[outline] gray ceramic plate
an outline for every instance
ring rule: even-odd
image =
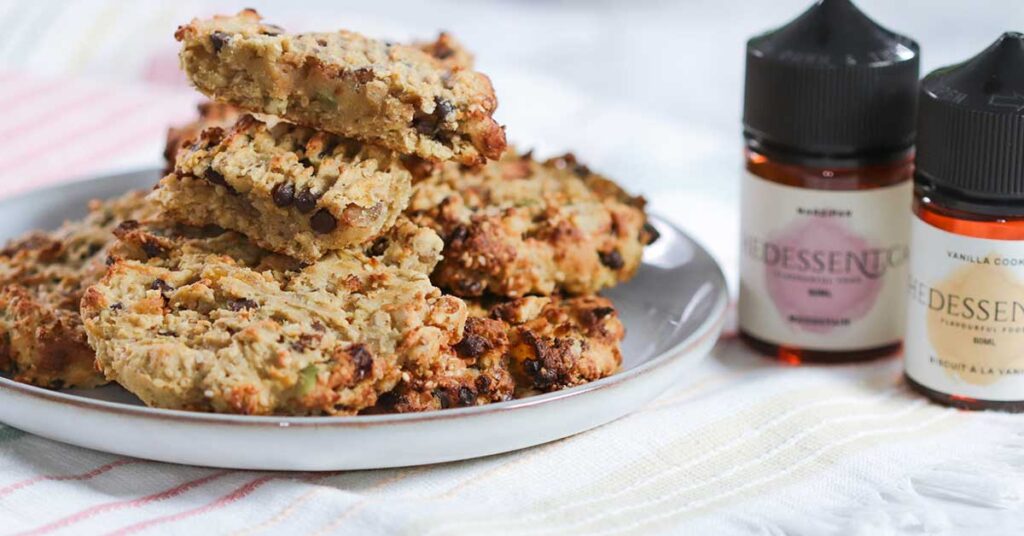
[[[711,256],[690,238],[661,218],[652,218],[662,238],[647,250],[640,272],[633,280],[606,293],[614,300],[627,327],[622,371],[609,378],[559,392],[491,405],[418,414],[347,417],[284,418],[205,414],[147,408],[120,387],[55,392],[24,385],[0,376],[0,421],[37,435],[93,449],[154,460],[207,466],[271,470],[333,470],[394,467],[460,460],[521,449],[573,435],[614,420],[642,406],[676,382],[706,355],[718,336],[727,305],[727,293],[722,273]],[[0,243],[34,228],[53,228],[66,219],[81,216],[88,199],[112,197],[132,188],[151,188],[159,175],[154,169],[140,172],[104,177],[37,191],[0,201]]]

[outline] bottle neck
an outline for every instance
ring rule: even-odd
[[[914,174],[915,188],[915,196],[922,198],[926,198],[930,204],[955,214],[960,218],[987,221],[1002,219],[1024,219],[1024,200],[1015,200],[1006,198],[994,199],[971,195],[960,190],[944,186],[919,171]]]
[[[913,154],[913,146],[860,151],[844,153],[828,153],[802,150],[802,149],[775,144],[761,137],[745,132],[744,136],[747,148],[752,151],[761,154],[774,161],[784,164],[810,168],[831,169],[847,169],[886,166],[899,163],[910,159]]]

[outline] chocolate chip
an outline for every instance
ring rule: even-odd
[[[460,356],[468,358],[477,358],[487,351],[489,345],[488,341],[479,335],[467,334],[460,342],[455,345],[455,349]]]
[[[326,47],[328,44],[327,40],[322,38],[319,38],[315,40],[320,47]]]
[[[300,164],[306,167],[313,167],[313,163],[311,161],[308,157],[303,157],[303,158],[299,160],[299,164]]]
[[[326,209],[320,209],[311,217],[310,222],[311,228],[316,232],[320,234],[327,234],[333,231],[337,228],[337,219]]]
[[[119,311],[123,309],[123,304],[119,302],[116,302],[110,306],[110,309],[114,311]]]
[[[599,252],[600,261],[607,267],[613,270],[618,270],[624,267],[624,260],[618,250],[612,250],[608,252]]]
[[[213,31],[210,36],[210,40],[213,47],[215,53],[219,53],[223,46],[232,40],[230,35],[226,33],[218,31]]]
[[[491,384],[491,379],[485,375],[481,375],[477,377],[475,383],[477,388],[479,392],[484,393],[489,392]]]
[[[645,222],[641,231],[641,241],[646,245],[654,244],[660,237],[660,232],[649,222]]]
[[[373,357],[369,350],[364,345],[358,344],[349,349],[349,353],[352,359],[356,369],[358,379],[361,380],[369,376],[373,368]]]
[[[459,389],[458,395],[460,404],[464,406],[469,406],[474,404],[476,400],[476,394],[469,388],[464,386]]]
[[[157,278],[152,283],[150,286],[150,290],[159,290],[163,293],[166,292],[170,292],[175,289],[165,281],[163,279]]]
[[[309,189],[306,189],[295,196],[295,206],[301,213],[305,214],[313,211],[316,207],[318,199],[318,196]]]
[[[88,247],[87,253],[87,257],[91,257],[95,255],[100,252],[103,248],[103,246],[99,244],[93,244]]]
[[[156,242],[149,240],[144,240],[141,247],[146,255],[150,258],[158,257],[163,255],[166,251],[163,246]]]
[[[441,409],[446,409],[452,406],[451,400],[447,392],[443,390],[439,389],[434,389],[433,395],[438,399]]]
[[[375,240],[367,251],[367,254],[372,257],[382,256],[386,251],[389,245],[389,241],[387,237],[380,237]]]
[[[223,175],[212,168],[208,168],[204,174],[204,179],[212,184],[224,187],[231,193],[236,193],[236,190],[232,186],[228,184]]]
[[[437,97],[435,100],[436,105],[435,116],[438,117],[440,121],[448,121],[455,112],[455,106],[449,101],[438,98]]]
[[[591,312],[596,318],[600,319],[615,313],[615,309],[611,307],[598,307],[591,310]]]
[[[246,310],[258,308],[258,303],[250,299],[244,298],[237,299],[230,299],[227,303],[227,307],[232,311],[237,312],[242,310]]]
[[[590,170],[586,165],[579,164],[574,167],[573,171],[577,176],[582,178],[586,177],[591,174]]]
[[[272,190],[272,197],[276,206],[284,208],[291,205],[295,199],[295,189],[293,184],[289,182],[283,182],[274,186]]]
[[[469,232],[468,228],[464,225],[459,225],[450,232],[447,243],[459,242],[463,241],[468,238]]]
[[[541,364],[539,360],[528,360],[523,362],[523,367],[525,372],[531,376],[536,377],[540,373],[542,368]]]
[[[108,266],[112,266],[116,261],[115,257],[108,255],[105,260],[105,265]]]

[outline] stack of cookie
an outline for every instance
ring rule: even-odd
[[[643,213],[643,203],[568,156],[540,162],[505,147],[505,131],[491,117],[497,105],[488,77],[473,71],[472,56],[444,33],[434,42],[403,45],[375,41],[351,32],[288,34],[248,9],[235,16],[194,21],[178,30],[183,68],[195,86],[211,99],[194,124],[170,131],[167,153],[169,172],[145,200],[136,194],[96,207],[90,219],[65,227],[114,236],[74,253],[66,230],[16,243],[0,254],[0,333],[0,363],[23,381],[54,387],[116,381],[151,406],[227,413],[312,415],[418,411],[484,404],[582,384],[616,372],[624,329],[611,302],[595,293],[630,278],[639,266],[643,247],[657,237]],[[64,360],[18,343],[29,332],[47,330],[26,320],[45,308],[77,344]],[[78,279],[55,293],[48,277],[30,277],[45,257]],[[23,295],[33,307],[6,306]],[[94,361],[102,376],[81,369]]]

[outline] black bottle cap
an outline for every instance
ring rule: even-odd
[[[1008,31],[979,54],[960,64],[937,69],[924,78],[921,85],[918,126],[919,136],[916,161],[918,181],[939,190],[939,194],[962,199],[960,204],[969,203],[990,205],[1024,204],[1024,34]]]
[[[913,144],[919,71],[919,48],[916,42],[879,26],[848,0],[819,0],[808,10],[785,26],[750,39],[747,43],[744,125],[745,136],[757,146],[798,155],[860,160],[906,152]]]

